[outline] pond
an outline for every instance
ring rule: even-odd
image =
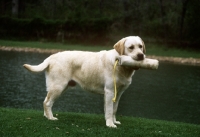
[[[122,96],[119,104],[118,115],[125,116],[141,117],[145,118],[165,120],[200,124],[200,67],[196,66],[180,65],[161,62],[158,70],[138,70],[135,74],[131,85]],[[43,101],[46,95],[45,86],[45,78],[44,73],[35,74],[31,73],[24,69],[22,65],[25,63],[34,64],[39,64],[50,54],[17,52],[10,52],[0,51],[0,107],[6,107],[19,108],[43,110]],[[95,94],[84,91],[79,87],[75,87],[67,90],[54,104],[53,111],[78,112],[87,113],[104,114],[103,103],[103,95]]]

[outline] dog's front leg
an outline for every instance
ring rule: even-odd
[[[105,101],[104,99],[104,108],[105,114],[106,126],[114,128],[118,127],[115,125],[113,119],[114,121],[113,112],[113,103],[112,99],[114,96],[114,95],[113,91],[105,88],[105,92],[104,97]]]
[[[116,115],[118,107],[119,101],[121,97],[121,96],[123,93],[123,91],[120,92],[119,91],[117,96],[116,101],[113,106],[113,120],[115,124],[121,124],[119,120],[118,122],[116,119]]]

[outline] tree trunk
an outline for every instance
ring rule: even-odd
[[[180,20],[180,37],[182,40],[183,32],[184,21],[187,9],[187,5],[189,1],[190,0],[182,0],[182,10]]]
[[[99,9],[101,15],[103,12],[104,0],[100,0],[99,5]]]
[[[18,17],[18,0],[12,0],[12,13],[13,17]]]
[[[163,0],[159,0],[160,5],[161,17],[162,24],[163,28],[162,26],[163,31],[162,29],[162,34],[161,34],[165,40],[166,38],[166,30],[167,32],[166,23],[166,16],[165,7],[163,2],[165,2]]]
[[[161,15],[163,26],[165,23],[165,18],[164,20],[165,16],[165,12],[163,2],[162,0],[159,0],[160,4]]]

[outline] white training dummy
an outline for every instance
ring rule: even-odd
[[[145,58],[144,60],[138,61],[134,60],[129,56],[122,55],[122,56],[117,57],[118,61],[118,65],[129,66],[135,67],[137,68],[152,69],[157,69],[159,65],[159,61],[154,59]]]

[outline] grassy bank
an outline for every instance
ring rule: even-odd
[[[32,48],[49,49],[67,50],[78,50],[93,51],[106,50],[110,49],[108,48],[110,47],[102,46],[104,47],[100,46],[92,46],[76,44],[68,44],[56,43],[44,42],[22,41],[12,41],[4,40],[0,40],[0,46],[16,47],[23,48],[27,48],[25,47]]]
[[[55,43],[41,42],[26,42],[2,40],[0,40],[0,46],[16,47],[20,47],[25,48],[25,47],[34,48],[49,49],[68,50],[77,50],[94,51],[107,50],[112,49],[114,44],[109,46],[92,45],[70,44]],[[194,58],[200,58],[200,55],[198,51],[190,50],[186,50],[174,48],[167,48],[164,46],[162,46],[154,44],[146,44],[147,54],[148,55],[162,56],[169,57],[173,57]]]
[[[177,137],[200,137],[200,126],[191,124],[171,122],[156,120],[152,120],[140,118],[128,117],[119,117],[119,119],[122,123],[122,125],[119,125],[117,129],[113,129],[105,127],[105,121],[103,115],[86,114],[74,113],[56,113],[59,120],[57,121],[50,121],[43,117],[43,111],[30,110],[14,109],[4,108],[0,108],[0,137],[23,136],[30,136],[28,137],[35,136],[49,137],[58,136],[84,136],[99,137],[110,136],[123,137],[121,136],[128,137],[147,137],[145,136],[152,137],[166,137],[170,136]]]

